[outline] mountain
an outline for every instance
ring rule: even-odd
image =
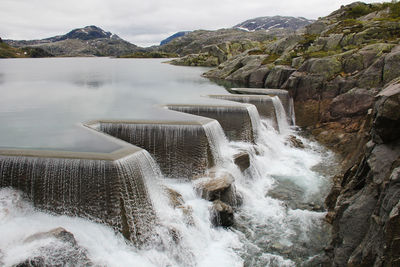
[[[60,35],[40,40],[24,40],[20,41],[12,40],[4,40],[8,45],[15,47],[25,47],[40,48],[49,53],[55,56],[119,56],[129,54],[143,50],[143,49],[122,39],[116,35],[109,32],[107,32],[100,28],[92,25],[81,28],[75,29],[64,35]]]
[[[182,32],[178,32],[161,41],[159,46],[164,45],[179,37],[181,37],[191,32],[189,31],[180,31]]]
[[[234,26],[233,28],[240,29],[246,31],[251,31],[264,30],[269,31],[273,30],[284,29],[289,30],[294,32],[295,31],[306,26],[306,25],[311,24],[315,20],[311,20],[301,17],[277,16],[267,16],[265,17],[260,17],[248,20],[245,21]]]

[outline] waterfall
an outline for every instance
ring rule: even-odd
[[[138,244],[142,243],[153,234],[151,225],[155,223],[155,215],[148,191],[147,183],[159,174],[154,170],[145,151],[139,151],[116,161],[82,159],[0,156],[0,188],[9,186],[20,190],[27,194],[36,207],[44,210],[67,215],[84,217],[97,222],[108,224],[121,233],[128,239]]]
[[[134,123],[126,122],[100,122],[98,128],[99,131],[106,133],[140,147],[145,149],[153,156],[160,167],[163,174],[168,177],[182,177],[191,178],[195,176],[204,174],[208,168],[213,166],[214,162],[209,147],[209,142],[202,124],[198,122],[165,123],[149,122],[140,122]]]
[[[252,128],[250,115],[248,111],[248,104],[238,104],[234,103],[233,105],[170,105],[167,106],[168,109],[200,116],[211,118],[217,120],[220,124],[224,131],[228,139],[232,141],[241,141],[250,142],[254,141],[253,130]],[[231,117],[235,117],[234,121]]]
[[[208,123],[203,126],[206,134],[209,141],[212,153],[215,160],[215,164],[218,166],[222,165],[226,161],[229,156],[233,155],[231,148],[229,146],[228,141],[218,121],[214,120],[213,121]]]
[[[272,99],[275,110],[276,117],[278,125],[278,128],[281,134],[285,135],[288,133],[289,129],[288,119],[286,115],[286,113],[281,101],[280,101],[279,97],[275,96],[271,98]]]
[[[294,102],[292,96],[289,101],[290,113],[291,125],[296,125],[295,113],[294,106]]]
[[[254,105],[250,105],[247,107],[251,122],[253,131],[253,135],[256,137],[253,139],[257,140],[257,138],[259,138],[261,134],[261,121],[260,116],[257,109]]]

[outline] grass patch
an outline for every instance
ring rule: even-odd
[[[261,64],[264,65],[270,64],[277,60],[280,56],[280,55],[274,53],[269,55],[268,56],[268,57],[263,60]]]

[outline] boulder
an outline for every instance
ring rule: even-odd
[[[385,56],[385,62],[383,70],[383,83],[387,83],[400,76],[400,51],[397,51],[397,48],[396,51],[389,54]]]
[[[287,138],[288,141],[290,146],[297,148],[305,149],[303,148],[305,148],[304,144],[300,139],[293,135],[289,135]]]
[[[379,99],[375,105],[375,109],[373,125],[373,140],[377,143],[390,142],[400,137],[400,80],[399,82],[391,84],[385,88],[382,92],[378,94]]]
[[[74,237],[74,235],[63,228],[60,227],[46,232],[36,233],[26,238],[24,242],[29,243],[40,241],[48,239],[54,239],[47,244],[37,248],[34,256],[16,265],[18,267],[55,266],[93,266],[93,263],[88,259],[87,252],[84,248],[80,247]]]
[[[292,73],[296,71],[297,70],[288,66],[280,65],[279,65],[270,70],[270,71],[265,81],[265,83],[264,87],[267,88],[281,88],[281,86],[285,83]]]
[[[249,87],[258,88],[260,88],[264,86],[265,80],[267,76],[270,71],[270,68],[267,66],[261,66],[258,68],[250,74],[249,79]]]
[[[249,78],[251,74],[253,71],[261,66],[263,59],[267,56],[261,55],[249,55],[241,60],[239,64],[235,66],[237,70],[233,69],[231,74],[225,78],[228,80],[239,82],[246,85],[247,86],[249,82]]]
[[[362,89],[355,88],[349,91],[334,98],[330,106],[329,110],[330,114],[333,119],[337,119],[345,117],[349,117],[362,115],[366,115],[369,108],[371,108],[374,102],[374,98],[373,94],[369,91]]]
[[[384,65],[384,58],[380,57],[370,66],[363,72],[358,75],[354,76],[358,81],[358,87],[365,88],[373,88],[381,86],[382,84],[383,77],[382,76]]]
[[[299,69],[300,72],[307,72],[313,74],[317,74],[324,77],[326,79],[332,78],[335,75],[341,72],[342,70],[342,65],[338,58],[337,58],[333,56],[331,57],[316,58],[312,58],[306,61]]]
[[[242,172],[249,168],[250,166],[250,157],[248,153],[246,152],[242,152],[235,155],[234,156],[234,163],[239,167]]]
[[[211,45],[203,47],[202,52],[204,53],[208,53],[209,55],[214,57],[218,59],[218,64],[220,64],[227,60],[227,57],[226,52],[216,45]]]
[[[184,203],[184,201],[182,195],[174,190],[166,187],[165,190],[166,191],[170,201],[170,204],[175,208],[183,205]]]
[[[232,207],[219,200],[215,200],[213,203],[211,211],[211,221],[214,226],[231,227],[234,223],[234,215]]]
[[[203,198],[210,201],[220,200],[236,208],[240,203],[239,197],[237,193],[236,194],[236,189],[233,183],[235,179],[228,173],[223,173],[218,176],[219,177],[200,179],[195,182],[195,189],[201,196]]]

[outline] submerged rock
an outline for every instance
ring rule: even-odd
[[[289,143],[292,147],[304,149],[305,148],[304,144],[300,139],[293,135],[289,135],[287,139],[289,142]]]
[[[235,185],[233,184],[234,178],[228,173],[224,173],[216,177],[209,179],[203,179],[197,182],[195,185],[196,190],[201,196],[203,198],[210,201],[220,200],[232,206],[233,207],[237,207],[240,203],[240,198],[237,193]]]
[[[59,227],[49,231],[34,234],[25,239],[24,243],[33,243],[48,239],[53,239],[48,244],[37,248],[33,256],[15,266],[19,267],[66,266],[93,266],[93,264],[88,257],[86,249],[80,247],[75,239],[74,235],[63,228]]]
[[[232,207],[219,200],[215,200],[212,207],[211,214],[211,221],[214,226],[218,226],[229,227],[233,225],[234,223],[234,215]]]

